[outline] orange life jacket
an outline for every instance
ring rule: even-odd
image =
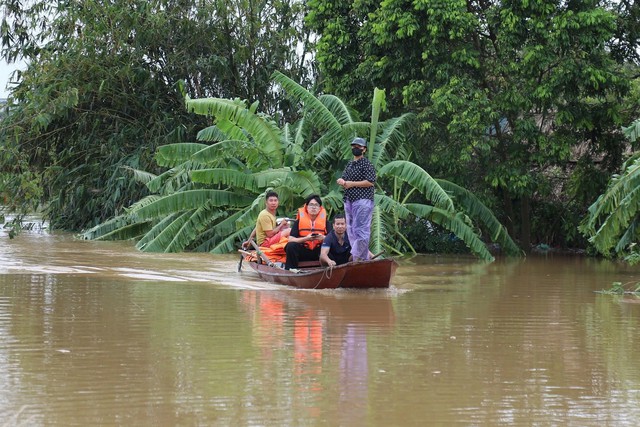
[[[286,256],[285,247],[288,242],[288,237],[281,237],[280,241],[271,245],[270,247],[260,247],[261,252],[269,258],[273,262],[280,262],[284,263],[286,260]]]
[[[299,207],[297,216],[298,224],[299,237],[303,237],[314,233],[327,235],[326,212],[322,206],[314,222],[312,222],[304,206],[300,208]],[[311,250],[322,244],[322,241],[316,240],[304,242],[304,245]]]
[[[259,247],[260,251],[272,262],[280,262],[284,263],[286,260],[286,256],[285,247],[288,242],[288,237],[281,237],[280,241],[271,245],[270,247]],[[263,262],[261,258],[257,254],[255,250],[246,254],[244,259],[249,262]]]

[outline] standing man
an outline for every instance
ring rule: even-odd
[[[322,206],[321,198],[317,195],[313,195],[308,197],[303,207],[299,208],[297,221],[291,229],[287,245],[285,246],[286,256],[285,268],[288,270],[292,268],[297,268],[300,261],[318,261],[320,256],[320,247],[324,238],[328,234],[326,212]]]
[[[247,241],[243,242],[242,247],[247,248],[255,235],[257,245],[263,247],[268,247],[275,243],[279,242],[282,235],[282,231],[288,227],[288,221],[284,220],[279,224],[276,224],[276,212],[279,205],[279,195],[274,191],[270,191],[266,193],[265,202],[265,209],[262,210],[257,217],[256,226],[249,237]]]
[[[332,266],[345,264],[350,261],[351,253],[351,246],[346,231],[346,220],[344,214],[338,214],[334,217],[333,224],[333,229],[326,237],[323,241],[321,246],[320,261],[322,265]]]
[[[369,260],[369,247],[371,223],[374,203],[374,184],[376,180],[376,172],[374,166],[364,155],[367,150],[367,142],[363,138],[355,137],[351,143],[353,158],[347,165],[341,177],[336,183],[344,188],[344,204],[347,227],[347,233],[351,241],[353,261]]]

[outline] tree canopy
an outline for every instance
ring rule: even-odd
[[[183,186],[196,164],[187,157],[177,180],[166,179],[169,157],[157,158],[157,147],[188,147],[241,139],[242,135],[226,135],[225,125],[185,109],[185,94],[194,106],[212,98],[218,103],[242,102],[251,114],[265,117],[289,141],[250,150],[254,158],[242,159],[252,172],[288,167],[288,176],[302,170],[297,162],[310,156],[320,170],[320,188],[333,195],[331,171],[341,166],[345,156],[330,143],[356,133],[381,146],[374,153],[379,173],[388,174],[381,190],[376,232],[404,220],[397,214],[425,215],[425,209],[404,210],[415,203],[438,207],[433,200],[420,200],[421,185],[391,175],[431,177],[452,199],[465,224],[479,225],[468,209],[471,196],[488,209],[526,251],[536,242],[562,246],[587,246],[586,234],[578,232],[577,223],[638,144],[625,138],[620,127],[640,116],[639,44],[640,6],[635,1],[498,0],[387,0],[383,2],[322,0],[212,1],[174,0],[1,0],[0,54],[6,61],[25,60],[28,68],[17,73],[0,126],[0,208],[28,212],[41,207],[54,228],[77,230],[99,224],[149,196],[165,195],[163,185],[141,186],[135,181],[156,176],[173,191]],[[361,113],[375,110],[379,94],[384,94],[386,109],[383,127],[378,127],[375,115],[363,123]],[[293,81],[283,93],[269,77],[278,69]],[[393,247],[414,248],[406,232],[394,234]],[[245,195],[255,201],[265,188],[253,185]],[[289,203],[295,204],[301,189],[291,189]],[[214,184],[189,181],[196,187]]]
[[[177,82],[186,81],[183,90],[194,96],[241,97],[259,102],[265,111],[283,110],[271,90],[269,76],[276,69],[284,70],[304,81],[309,78],[307,34],[302,27],[302,3],[296,0],[199,2],[177,0],[43,1],[1,0],[0,7],[5,12],[0,30],[3,58],[9,61],[24,58],[29,66],[17,76],[17,85],[11,90],[8,113],[0,130],[3,183],[0,189],[9,205],[14,202],[11,195],[18,194],[25,210],[42,203],[53,227],[75,230],[103,221],[143,195],[127,174],[129,169],[147,169],[153,166],[154,149],[159,145],[187,140],[204,123],[199,117],[187,114]],[[32,191],[28,182],[35,182],[40,191]]]
[[[572,201],[585,199],[569,192],[585,187],[600,172],[582,167],[581,157],[602,159],[605,170],[620,163],[626,142],[618,130],[627,112],[622,110],[623,100],[629,90],[629,74],[615,62],[608,48],[617,30],[617,16],[598,1],[570,2],[553,0],[501,1],[426,0],[418,2],[404,0],[341,2],[333,0],[311,0],[308,22],[319,34],[318,59],[324,88],[359,104],[364,88],[375,86],[385,88],[391,95],[395,105],[417,112],[423,130],[416,145],[425,166],[463,185],[471,185],[492,202],[525,249],[529,247],[532,230],[532,210],[554,197],[554,190],[568,197],[558,205],[568,210]],[[572,186],[562,184],[558,176],[571,176],[574,171],[565,169],[575,161],[580,182]],[[558,213],[561,217],[576,217],[585,206],[577,206],[573,215]],[[633,34],[626,32],[629,40],[635,43]]]

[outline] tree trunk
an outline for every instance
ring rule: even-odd
[[[504,210],[506,217],[504,223],[508,233],[513,239],[517,239],[517,236],[515,234],[513,216],[514,215],[513,206],[510,193],[508,190],[502,188],[501,193],[502,193]]]
[[[529,253],[531,249],[531,221],[530,216],[531,212],[530,203],[530,198],[527,194],[521,197],[521,216],[520,239],[520,245],[523,250],[527,253]]]

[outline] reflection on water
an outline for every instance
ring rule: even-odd
[[[24,233],[11,241],[0,232],[0,382],[0,425],[349,425],[518,425],[633,426],[640,417],[640,374],[638,370],[640,304],[636,298],[601,295],[593,291],[609,287],[613,281],[640,281],[639,269],[608,262],[574,257],[551,257],[481,263],[469,258],[421,256],[403,260],[389,290],[361,291],[347,290],[301,291],[263,283],[248,269],[237,273],[238,257],[203,254],[148,254],[135,251],[130,243],[77,241],[65,234]]]
[[[341,424],[348,425],[355,423],[364,425],[367,419],[368,391],[368,376],[369,370],[367,348],[367,338],[366,329],[360,324],[349,324],[342,342],[340,366],[340,400],[339,411]]]
[[[351,425],[366,425],[367,389],[368,385],[367,342],[367,333],[370,329],[373,334],[390,333],[394,320],[393,304],[386,293],[347,292],[323,291],[319,292],[297,291],[248,291],[243,293],[242,305],[251,318],[254,344],[260,350],[261,358],[267,366],[277,360],[284,354],[290,353],[291,375],[289,379],[294,406],[304,409],[302,417],[320,421],[326,417],[326,401],[317,399],[327,395],[332,396],[330,407],[336,417]],[[334,377],[336,369],[338,374],[337,383],[328,385],[325,376]]]

